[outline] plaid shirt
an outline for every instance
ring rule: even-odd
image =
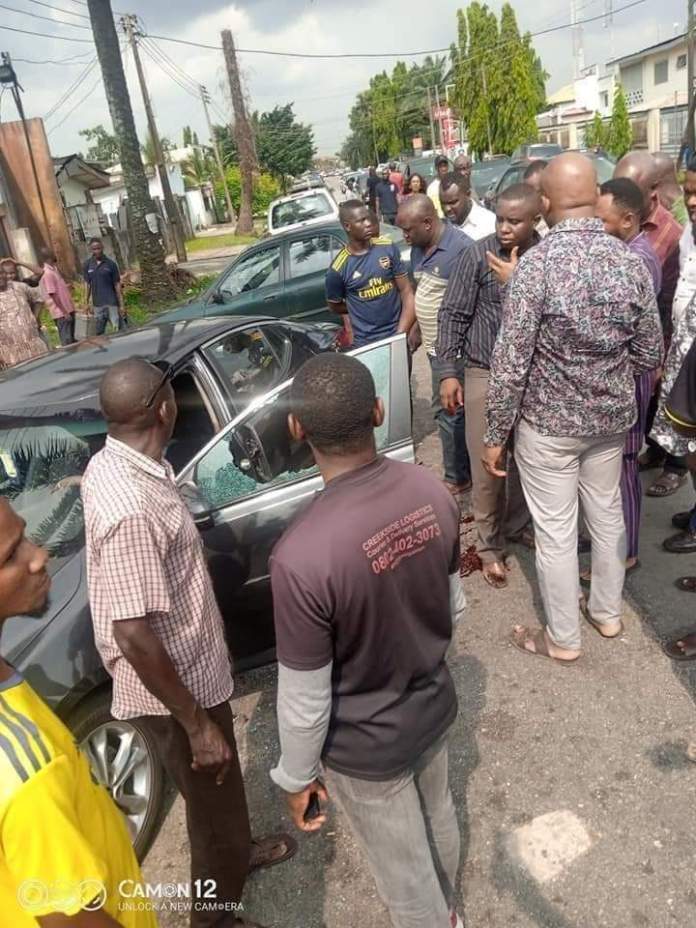
[[[222,621],[206,566],[201,539],[176,487],[173,470],[168,462],[159,463],[109,436],[105,448],[91,459],[81,485],[85,516],[88,587],[97,647],[113,682],[112,714],[119,719],[148,715],[168,715],[168,709],[147,690],[114,641],[112,622],[147,616],[153,631],[159,636],[185,686],[205,709],[229,700],[233,687],[230,662]]]

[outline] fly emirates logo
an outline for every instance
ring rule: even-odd
[[[363,300],[371,300],[383,296],[388,293],[393,289],[394,285],[392,281],[386,281],[380,277],[373,277],[369,279],[368,286],[358,291],[358,297]]]

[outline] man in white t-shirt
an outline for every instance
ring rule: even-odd
[[[680,239],[679,254],[680,272],[672,307],[672,322],[674,331],[683,318],[688,304],[696,291],[696,159],[691,159],[688,164],[683,185],[684,199],[689,216],[689,220]]]
[[[457,173],[449,173],[442,178],[440,185],[440,203],[445,217],[474,241],[478,241],[494,233],[496,229],[496,215],[472,199],[471,193],[470,178],[465,175]]]
[[[440,187],[442,178],[447,175],[450,170],[450,164],[448,158],[442,155],[438,155],[435,160],[435,164],[436,176],[427,187],[427,195],[431,200],[439,217],[443,218],[442,207],[440,201]]]

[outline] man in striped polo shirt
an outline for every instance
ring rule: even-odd
[[[445,483],[454,495],[471,489],[471,471],[465,436],[464,409],[460,405],[453,415],[443,408],[440,398],[440,374],[435,350],[438,328],[438,319],[450,275],[461,253],[472,244],[472,239],[453,225],[440,219],[430,198],[422,194],[415,194],[401,204],[397,218],[397,225],[402,229],[407,243],[411,245],[411,262],[416,284],[415,311],[420,333],[432,369],[432,409],[437,422],[442,446]],[[463,384],[464,375],[463,361],[459,360],[461,371],[460,378]]]

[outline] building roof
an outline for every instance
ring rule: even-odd
[[[563,103],[575,101],[575,87],[574,82],[561,87],[555,92],[547,96],[547,106],[554,106]]]
[[[687,37],[687,33],[682,33],[661,42],[632,53],[622,57],[613,59],[607,62],[607,65],[619,64],[619,65],[631,63],[651,54],[662,51],[667,51],[679,45],[686,43]]]
[[[94,189],[109,186],[110,180],[108,173],[103,170],[99,164],[87,161],[77,154],[73,154],[68,156],[52,158],[57,180],[64,171],[72,178],[80,182],[90,189]]]

